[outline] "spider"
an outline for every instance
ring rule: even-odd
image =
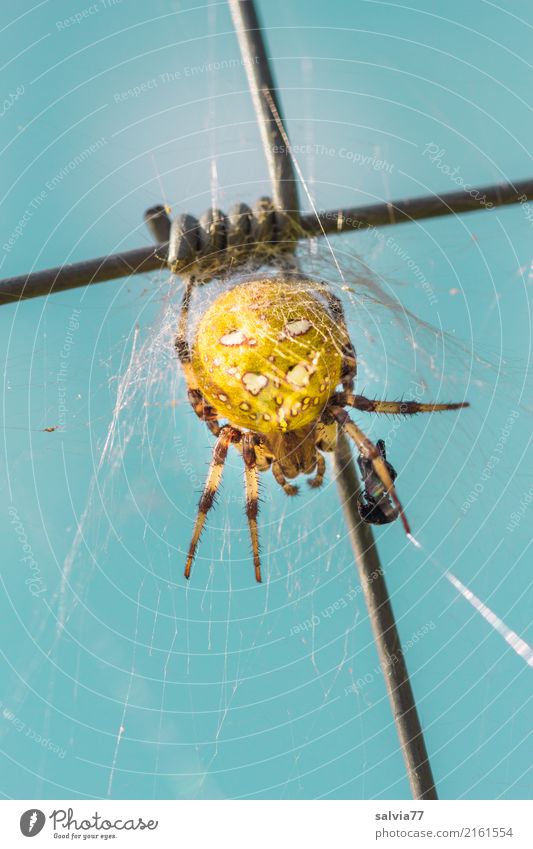
[[[382,524],[400,517],[407,534],[411,531],[393,483],[397,473],[386,459],[384,442],[374,445],[347,413],[345,407],[373,413],[406,414],[460,409],[469,405],[465,402],[437,404],[412,401],[373,400],[353,393],[358,361],[346,327],[342,303],[324,283],[297,275],[283,274],[246,280],[218,296],[200,319],[191,347],[188,340],[190,302],[196,279],[190,277],[186,282],[175,345],[188,387],[188,399],[194,411],[216,437],[211,463],[200,500],[184,573],[188,580],[205,519],[215,500],[230,445],[234,445],[243,457],[246,506],[256,580],[261,583],[258,525],[258,473],[271,469],[276,481],[288,496],[294,496],[299,488],[289,481],[301,475],[314,475],[306,481],[313,488],[322,486],[326,468],[324,453],[335,451],[339,429],[356,443],[365,490],[358,509],[363,522]]]

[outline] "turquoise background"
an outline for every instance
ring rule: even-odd
[[[409,787],[330,469],[324,488],[288,501],[270,476],[263,476],[260,527],[266,583],[256,587],[249,553],[240,458],[233,453],[188,586],[181,571],[213,439],[189,409],[171,345],[181,282],[161,272],[2,307],[0,340],[4,367],[0,509],[2,547],[0,744],[2,793],[9,798],[409,798]],[[386,437],[403,501],[422,550],[410,546],[397,522],[376,532],[441,798],[531,798],[531,669],[442,576],[448,568],[516,632],[531,643],[531,381],[530,383],[533,203],[331,239],[349,289],[344,296],[350,330],[360,356],[360,390],[375,396],[471,401],[471,410],[397,422],[360,414],[357,419],[373,438]],[[268,176],[226,3],[122,2],[23,2],[2,11],[3,97],[24,89],[2,112],[2,277],[150,244],[141,218],[145,208],[164,199],[176,214],[252,200],[268,191]],[[272,2],[259,3],[290,135],[315,204],[322,209],[458,189],[449,171],[473,186],[531,177],[531,3],[511,0],[502,8],[487,2],[416,2]],[[301,247],[303,266],[339,285],[338,274],[325,244]],[[418,316],[399,325],[388,299]],[[56,376],[64,362],[64,414]],[[118,393],[121,407],[102,457]],[[201,292],[194,317],[213,292]],[[444,340],[421,321],[450,332]],[[20,236],[8,241],[23,218]]]

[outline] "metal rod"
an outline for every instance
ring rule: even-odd
[[[302,216],[301,226],[314,235],[320,228],[320,223],[325,231],[330,233],[410,222],[418,220],[485,210],[518,203],[524,203],[533,198],[533,179],[529,179],[507,184],[499,184],[446,193],[396,200],[385,204],[381,203],[322,213],[318,212],[319,224],[315,215]]]
[[[297,220],[299,215],[298,191],[291,157],[282,152],[286,145],[271,107],[273,103],[281,121],[282,114],[276,93],[270,62],[266,52],[265,39],[259,23],[253,0],[228,0],[232,17],[260,131],[264,151],[269,171],[274,204],[280,212],[286,213],[293,219]]]
[[[145,273],[166,267],[167,244],[155,247],[149,246],[121,253],[97,258],[81,262],[43,270],[0,281],[0,305],[52,294],[62,291],[141,273]]]
[[[337,486],[349,531],[349,535],[367,605],[382,669],[412,792],[415,799],[437,799],[436,792],[421,727],[393,613],[371,527],[360,520],[357,505],[359,485],[350,447],[341,433],[335,457]],[[290,212],[292,218],[297,207],[297,194],[289,192],[287,180],[295,181],[294,169],[289,176],[286,169],[289,157],[283,148],[272,148],[272,109],[260,94],[265,86],[272,87],[262,33],[252,0],[228,0],[235,23],[243,60],[249,59],[255,53],[262,58],[250,73],[247,63],[248,80],[263,142],[264,152],[269,163],[274,203],[282,211]],[[282,120],[278,104],[274,104],[278,113],[277,130],[283,141],[280,124]],[[283,204],[288,202],[295,205],[287,208]],[[266,114],[265,105],[269,107]]]
[[[344,435],[340,433],[334,460],[338,489],[371,625],[401,747],[413,798],[434,800],[438,797],[406,664],[383,571],[370,525],[361,521],[357,509],[357,499],[359,495],[359,484],[354,465],[350,446]]]
[[[402,223],[453,214],[461,214],[504,206],[533,200],[533,180],[524,180],[511,184],[495,185],[473,189],[468,193],[463,191],[405,199],[372,205],[319,212],[318,219],[313,213],[301,216],[300,225],[305,234],[321,236],[322,232],[337,233]],[[144,247],[121,253],[0,280],[0,305],[88,285],[139,273],[145,273],[165,267],[167,244],[161,244],[158,248]],[[479,198],[486,198],[482,205]]]

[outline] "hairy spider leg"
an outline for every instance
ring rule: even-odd
[[[340,406],[345,405],[365,412],[389,414],[412,415],[419,413],[426,413],[461,409],[469,407],[469,402],[443,403],[421,403],[416,401],[410,400],[393,401],[369,399],[364,396],[343,392],[345,393],[337,393],[332,400],[334,404]]]
[[[298,486],[293,485],[289,484],[283,473],[280,465],[278,461],[274,461],[272,464],[272,470],[274,477],[276,481],[283,489],[288,496],[293,496],[297,494],[299,490]]]
[[[386,445],[384,439],[377,439],[376,445],[386,464],[390,475],[394,483],[397,476],[397,472],[392,465],[387,459],[386,450]]]
[[[326,464],[324,456],[317,450],[316,455],[316,472],[314,478],[308,478],[307,481],[308,485],[312,488],[317,488],[321,487],[323,483],[326,470]]]
[[[258,527],[257,523],[259,491],[258,480],[258,472],[255,451],[255,439],[254,434],[247,432],[242,435],[242,449],[244,464],[244,475],[246,499],[246,512],[252,545],[252,549],[256,582],[262,582],[260,561]]]
[[[216,493],[222,477],[223,469],[230,443],[240,441],[242,437],[241,431],[228,425],[221,428],[219,435],[213,449],[212,459],[202,494],[200,498],[197,515],[185,567],[184,577],[189,579],[192,564],[200,537],[208,512],[213,505]]]
[[[402,521],[403,526],[407,534],[411,537],[411,531],[401,503],[396,492],[390,473],[380,451],[350,418],[348,414],[343,408],[333,407],[331,413],[339,424],[353,441],[362,455],[371,461],[376,474],[388,493],[397,509]]]
[[[198,418],[205,422],[212,433],[218,437],[221,432],[217,411],[208,403],[200,389],[192,365],[192,357],[187,335],[191,295],[195,285],[195,279],[192,277],[187,280],[182,300],[178,328],[174,344],[184,375],[188,390],[188,399],[191,406]]]

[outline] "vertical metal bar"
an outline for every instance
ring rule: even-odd
[[[414,799],[436,799],[437,795],[421,727],[394,617],[371,527],[360,520],[357,508],[359,485],[350,447],[341,433],[335,458],[338,490],[348,527],[350,539],[368,609],[373,631],[412,792]],[[293,217],[299,216],[295,174],[291,158],[284,149],[283,136],[271,108],[272,101],[282,123],[282,115],[276,97],[262,33],[253,0],[228,0],[241,50],[270,173],[274,203],[280,212],[287,212]],[[271,102],[265,95],[265,90],[270,92]]]
[[[291,157],[288,151],[284,151],[285,143],[269,103],[273,103],[281,120],[282,114],[276,92],[270,65],[266,52],[264,40],[253,0],[228,0],[255,110],[271,181],[273,200],[278,210],[288,214],[291,219],[299,220],[299,207],[297,186]]]
[[[438,799],[437,793],[420,722],[389,595],[371,527],[360,520],[357,509],[357,500],[359,493],[359,484],[354,464],[350,445],[344,435],[340,433],[335,458],[338,490],[344,514],[375,641],[406,767],[413,799]]]

